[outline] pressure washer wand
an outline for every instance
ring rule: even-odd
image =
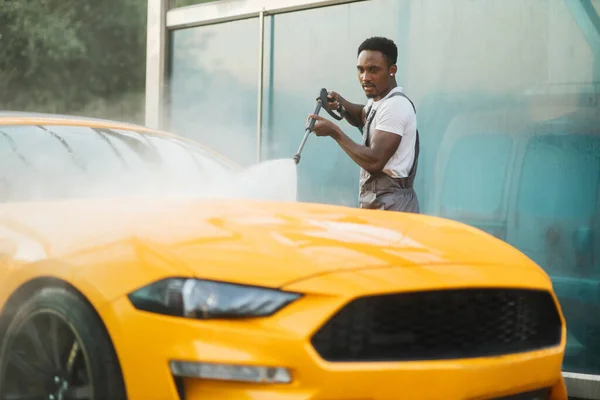
[[[309,135],[312,131],[316,122],[316,120],[311,117],[307,125],[303,139],[297,152],[293,157],[296,164],[299,164],[301,156],[301,153]],[[315,108],[312,114],[314,115],[318,115],[320,111],[322,106],[321,99],[317,99],[317,104],[316,102]]]

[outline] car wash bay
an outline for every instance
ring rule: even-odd
[[[365,101],[355,73],[356,49],[364,38],[378,34],[392,38],[399,47],[398,81],[416,103],[422,153],[416,185],[424,213],[455,219],[479,227],[520,249],[550,273],[569,325],[568,346],[564,367],[571,394],[586,398],[600,398],[600,335],[600,121],[598,104],[600,83],[600,0],[532,0],[525,2],[494,0],[376,0],[354,1],[275,0],[220,0],[170,9],[164,0],[149,7],[147,122],[200,141],[243,165],[276,158],[291,158],[299,146],[306,119],[322,86],[337,91],[353,102]],[[333,141],[312,137],[307,142],[299,169],[299,200],[357,206],[358,168]],[[358,141],[359,131],[344,122],[341,127]]]

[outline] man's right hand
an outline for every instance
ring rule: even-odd
[[[328,98],[332,100],[329,102],[328,107],[332,110],[338,111],[340,104],[344,107],[345,111],[344,119],[353,126],[358,127],[362,127],[364,122],[363,110],[364,106],[360,104],[355,104],[350,102],[346,100],[338,93],[334,91],[328,91]]]
[[[340,103],[341,102],[343,98],[337,92],[333,91],[329,91],[328,93],[328,97],[331,101],[329,102],[328,106],[330,109],[335,111],[338,110]]]

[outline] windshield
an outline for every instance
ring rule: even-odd
[[[0,201],[39,201],[96,197],[133,196],[176,196],[194,193],[211,184],[231,177],[239,168],[201,147],[173,137],[147,134],[131,130],[101,129],[78,126],[66,126],[0,125]]]

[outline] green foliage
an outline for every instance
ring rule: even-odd
[[[0,46],[2,53],[0,60],[0,109],[74,114],[123,119],[139,123],[142,117],[145,80],[146,20],[146,0],[0,0]]]

